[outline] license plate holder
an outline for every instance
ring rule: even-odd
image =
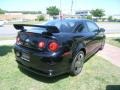
[[[30,55],[28,53],[22,52],[21,60],[22,58],[22,60],[30,62]]]

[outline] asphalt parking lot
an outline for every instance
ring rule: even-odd
[[[5,26],[1,26],[0,29],[0,37],[12,37],[16,36],[18,31],[14,29],[13,25],[3,25]]]
[[[117,33],[118,34],[119,33],[120,35],[120,22],[99,22],[96,24],[100,27],[105,29],[105,33],[108,34]]]
[[[99,22],[100,23],[97,23],[99,27],[105,28],[106,31],[104,32],[108,34],[113,33],[118,33],[116,34],[120,33],[120,23],[116,23],[115,21],[115,23],[109,22],[101,22],[103,23]],[[16,36],[18,31],[14,29],[13,25],[5,25],[1,27],[0,28],[0,37],[15,37]]]

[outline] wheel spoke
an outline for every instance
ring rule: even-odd
[[[76,72],[80,71],[83,65],[83,56],[84,58],[83,54],[79,54],[76,58],[75,68]]]

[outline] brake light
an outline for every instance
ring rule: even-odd
[[[38,47],[41,48],[45,48],[45,42],[44,41],[40,41],[38,44]]]
[[[20,38],[18,36],[16,39],[16,43],[19,44],[20,42]]]
[[[59,46],[59,44],[57,42],[53,41],[52,43],[51,41],[48,47],[50,51],[54,52],[58,50]]]

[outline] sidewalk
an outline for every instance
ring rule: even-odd
[[[106,44],[103,50],[98,52],[98,56],[100,56],[104,58],[113,64],[120,67],[120,48],[113,46],[109,44]]]

